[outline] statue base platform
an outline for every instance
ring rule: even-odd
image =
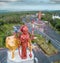
[[[32,52],[32,57],[31,59],[29,55],[30,53],[28,49],[27,52],[27,59],[21,59],[21,57],[20,57],[17,49],[14,54],[14,59],[12,59],[11,52],[10,51],[6,52],[8,53],[7,62],[8,63],[34,63],[34,55],[32,51],[31,54]]]

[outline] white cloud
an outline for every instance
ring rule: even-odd
[[[18,1],[16,0],[7,0],[10,1]]]
[[[21,0],[7,0],[7,1],[13,1],[13,2],[0,2],[0,10],[9,10],[9,11],[24,11],[24,10],[60,10],[60,4],[41,4],[40,3],[35,5],[35,6],[34,3],[33,4],[32,3],[31,4],[26,4],[25,2],[23,3],[22,2],[14,2],[14,1],[21,1]],[[47,0],[44,0],[44,1],[47,1]],[[26,1],[28,1],[26,0]],[[0,0],[1,1],[1,0]],[[6,0],[5,1],[6,1]],[[24,1],[24,0],[23,0]],[[29,0],[30,1],[30,0]],[[33,1],[34,1],[34,0]],[[35,0],[36,1],[36,0]],[[38,1],[38,0],[37,0]]]
[[[50,1],[60,2],[60,0],[52,0]]]
[[[3,5],[7,5],[7,3],[5,2],[0,2],[0,6]]]
[[[35,10],[33,11],[45,10],[60,10],[60,5],[23,5],[19,6],[17,5],[15,6],[9,5],[7,6],[2,6],[0,9],[3,10],[16,11],[30,11]]]
[[[20,0],[0,0],[0,2],[11,2],[18,1],[22,1]]]

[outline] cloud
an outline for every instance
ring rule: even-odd
[[[17,1],[19,0],[0,0],[0,2],[12,2]]]
[[[0,6],[3,5],[7,5],[7,3],[5,2],[0,2]]]
[[[13,6],[14,5],[2,6],[0,9],[2,10],[15,11],[33,11],[46,10],[60,10],[60,5],[51,5],[47,4],[49,5],[19,5],[21,6],[17,5]]]
[[[52,0],[50,1],[60,2],[60,0]]]
[[[13,1],[13,2],[0,2],[0,10],[8,10],[8,11],[25,11],[25,10],[60,10],[60,4],[42,4],[40,2],[37,3],[37,1],[40,1],[40,0],[35,0],[36,3],[34,3],[30,1],[34,1],[34,0],[29,0],[29,1],[28,0],[0,0],[0,1]],[[24,1],[24,2],[15,2],[15,1]],[[47,0],[43,0],[43,1],[47,1]],[[31,4],[28,4],[28,2]],[[25,1],[26,1],[26,2]],[[28,2],[27,1],[28,1]],[[27,3],[26,2],[27,2]],[[36,3],[37,3],[37,4]],[[34,5],[35,4],[35,5]]]
[[[50,0],[51,2],[60,3],[60,0]]]

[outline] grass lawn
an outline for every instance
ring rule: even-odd
[[[40,47],[48,56],[49,54],[49,56],[54,54],[58,52],[58,51],[51,43],[47,43],[45,39],[46,38],[44,38],[40,35],[35,34],[35,36],[38,38],[34,40]]]

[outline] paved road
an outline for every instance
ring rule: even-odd
[[[45,32],[46,34],[50,34],[48,35],[50,36],[54,39],[59,41],[60,43],[60,34],[56,33],[55,30],[53,30],[48,24],[45,29],[46,29]]]
[[[56,33],[51,27],[47,25],[45,28],[45,31],[44,31],[46,35],[48,35],[49,36],[52,41],[53,39],[52,43],[60,52],[60,34]]]
[[[7,49],[0,49],[0,63],[7,63]]]
[[[49,60],[54,62],[58,60],[59,62],[60,60],[60,53],[53,55],[49,57]]]
[[[41,48],[35,47],[37,48],[33,49],[34,54],[37,59],[38,57],[38,63],[52,63],[48,60],[50,59],[39,49]]]

